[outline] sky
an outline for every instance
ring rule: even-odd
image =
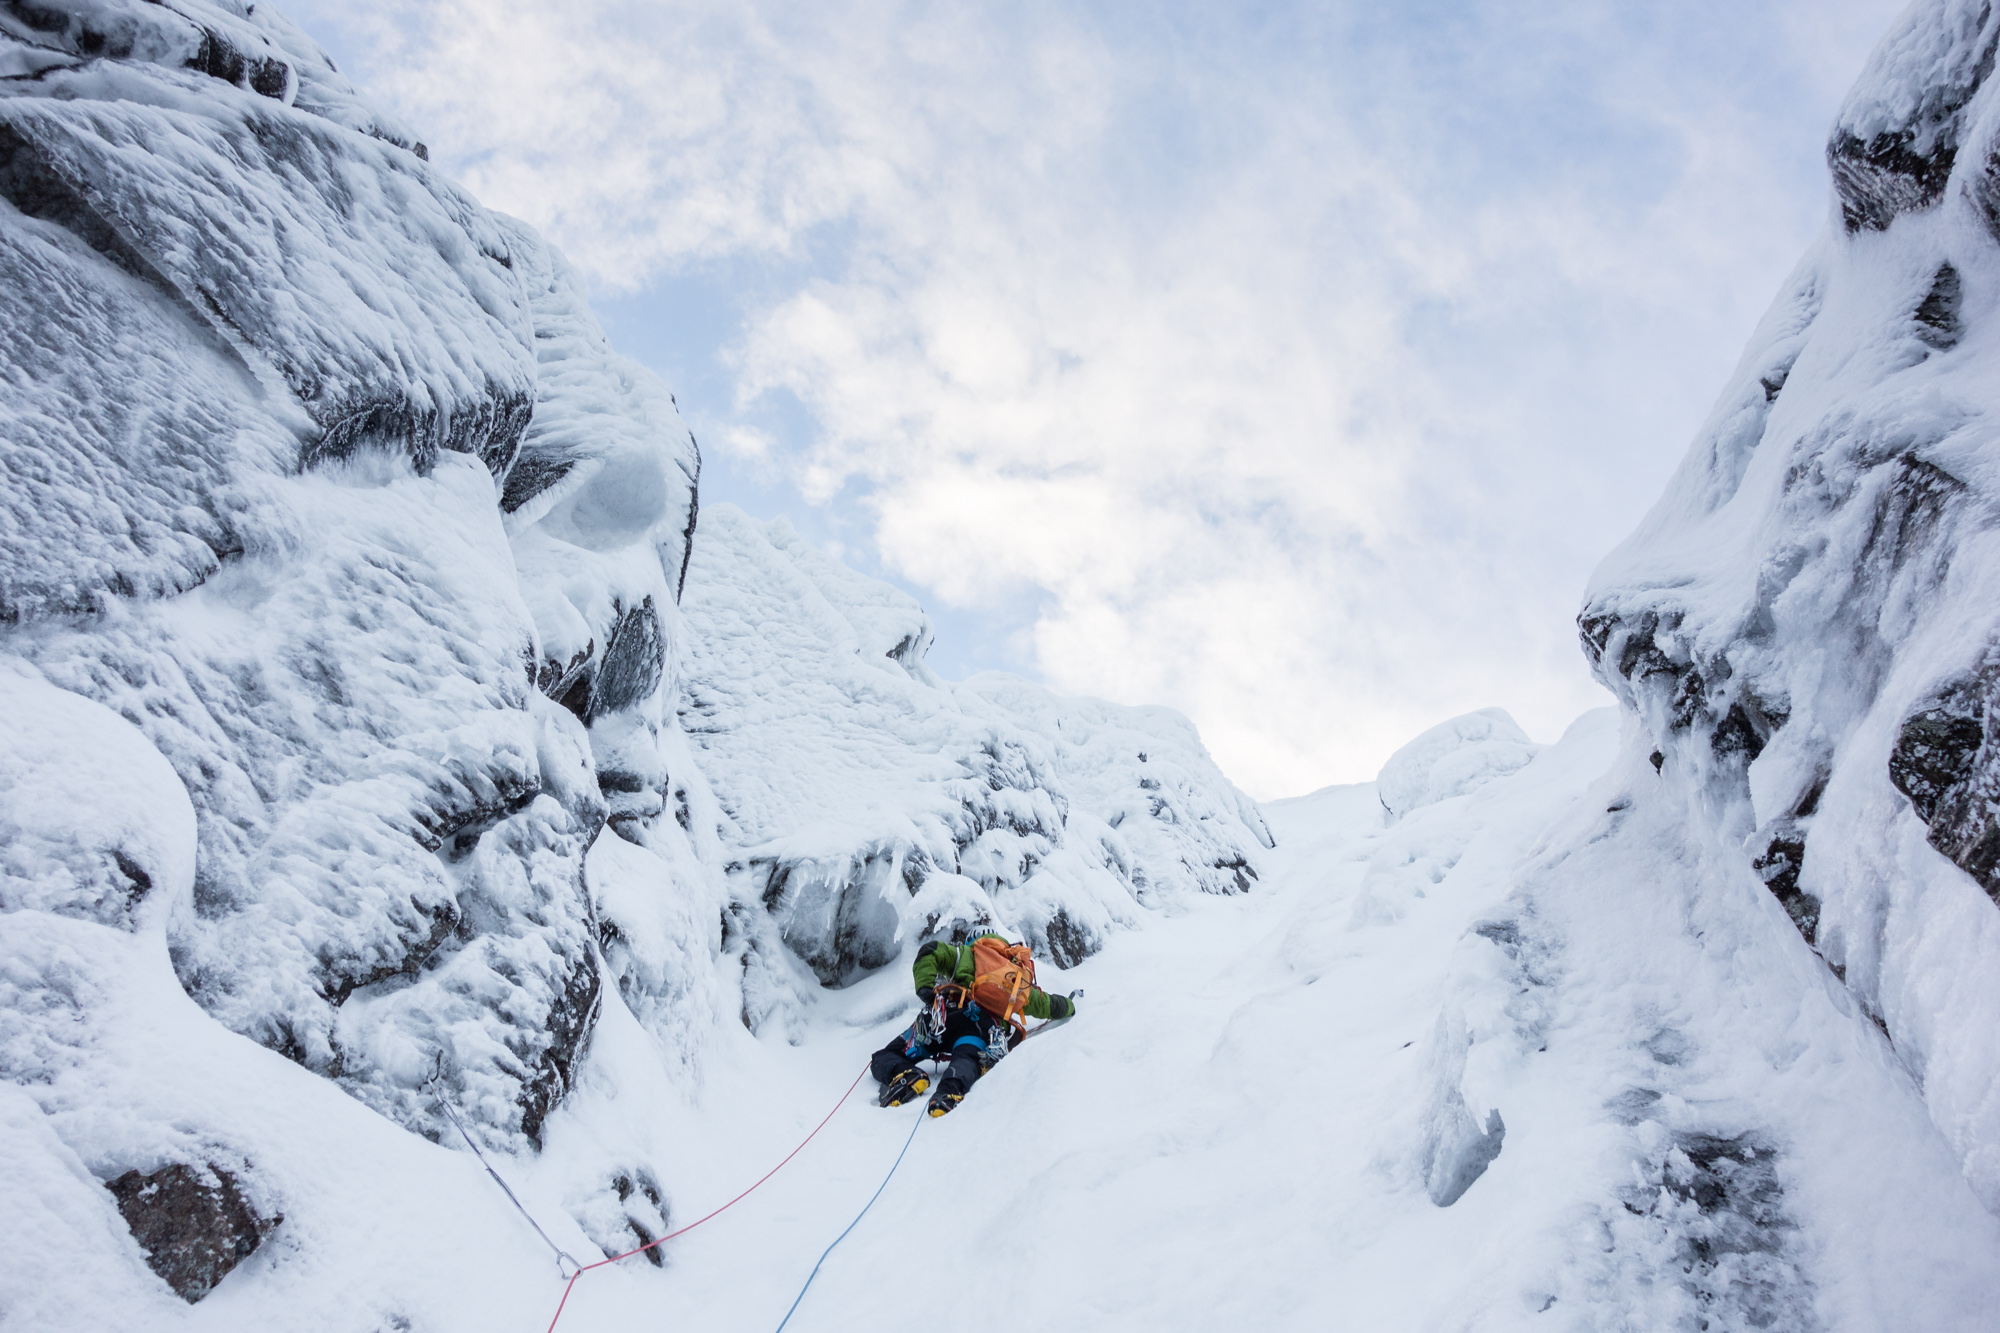
[[[945,676],[1013,670],[1064,692],[1180,708],[1239,786],[1263,799],[1371,777],[1394,748],[1445,717],[1499,704],[1541,741],[1610,698],[1589,679],[1573,623],[1591,567],[1636,524],[1680,459],[1766,304],[1829,215],[1824,138],[1845,91],[1901,4],[1879,0],[1324,0],[1318,4],[1000,0],[794,4],[686,0],[294,0],[285,7],[366,91],[417,130],[436,164],[492,206],[533,222],[583,269],[613,344],[663,374],[704,451],[703,495],[790,523],[841,559],[916,594],[940,630],[930,661]]]

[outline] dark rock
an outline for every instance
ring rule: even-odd
[[[1897,216],[1933,206],[1941,200],[1958,153],[1954,125],[1952,137],[1936,136],[1928,147],[1919,145],[1916,131],[1909,129],[1880,133],[1864,141],[1850,134],[1837,132],[1828,145],[1827,159],[1847,232],[1885,230]]]
[[[1780,695],[1762,696],[1754,679],[1740,676],[1725,652],[1693,659],[1679,640],[1683,614],[1670,606],[1622,614],[1608,607],[1588,606],[1578,616],[1579,641],[1601,680],[1654,726],[1656,740],[1664,742],[1667,733],[1686,732],[1706,739],[1713,755],[1739,771],[1755,760],[1790,716],[1790,703]],[[1647,756],[1657,773],[1664,767],[1665,751],[1662,743]]]
[[[582,720],[582,712],[587,710],[590,665],[595,653],[594,639],[564,662],[544,657],[537,663],[535,674],[536,689],[546,697],[565,704],[572,693],[577,693],[580,685],[577,705],[569,710]]]
[[[1936,350],[1947,350],[1957,344],[1962,334],[1961,313],[1963,285],[1959,271],[1949,263],[1945,263],[1936,271],[1932,286],[1914,313],[1919,339]]]
[[[2000,781],[1989,756],[1981,760],[1981,772],[1948,790],[1939,802],[1930,824],[1929,843],[1973,877],[1996,902],[2000,904],[2000,820],[1996,820],[1994,800]]]
[[[1065,969],[1073,967],[1096,951],[1098,944],[1073,922],[1065,911],[1059,908],[1046,924],[1043,931],[1044,951],[1057,966]]]
[[[54,169],[45,155],[11,126],[0,122],[0,194],[26,216],[49,221],[68,230],[128,274],[146,281],[185,309],[185,302],[172,284],[121,235],[65,176]]]
[[[1896,575],[1918,561],[1928,562],[1927,585],[1942,578],[1953,543],[1941,536],[1941,529],[1956,516],[1969,490],[1965,481],[1911,452],[1893,458],[1891,475],[1879,493],[1861,560],[1863,564],[1877,567],[1883,574]]]
[[[346,399],[333,404],[307,403],[324,428],[320,438],[302,448],[300,465],[308,469],[369,451],[409,456],[419,474],[428,474],[442,451],[463,452],[480,458],[496,476],[508,475],[533,412],[533,394],[503,389],[489,383],[485,393],[451,413],[416,405],[398,393],[371,401]]]
[[[642,701],[657,691],[664,677],[666,658],[666,635],[652,598],[648,595],[639,606],[623,613],[611,629],[602,659],[590,689],[589,722]]]
[[[1982,708],[1976,698],[1963,698],[1916,713],[1904,723],[1888,764],[1889,779],[1911,802],[1920,818],[1930,824],[1945,793],[1970,776],[1985,739]]]
[[[1799,877],[1804,855],[1804,835],[1793,827],[1788,827],[1771,835],[1763,851],[1752,859],[1752,867],[1784,908],[1808,945],[1816,944],[1816,934],[1820,911],[1820,900],[1800,888]]]
[[[683,535],[681,559],[676,582],[675,599],[678,606],[684,590],[687,573],[692,557],[699,505],[699,483],[702,461],[697,442],[690,431],[689,442],[693,457],[693,466],[689,476],[688,513]]]
[[[128,125],[114,144],[88,102],[36,98],[0,105],[14,138],[32,147],[39,169],[86,206],[49,214],[129,270],[129,253],[144,257],[143,276],[174,296],[207,331],[282,378],[321,429],[300,451],[302,467],[377,449],[405,455],[424,473],[445,449],[478,456],[498,478],[508,474],[532,416],[536,386],[532,354],[506,305],[522,298],[508,270],[506,243],[492,221],[426,170],[392,155],[372,163],[389,187],[378,196],[357,196],[350,186],[358,152],[345,131],[269,102],[235,108],[236,119],[205,122],[214,143],[205,153],[189,153],[185,126],[165,116]],[[406,263],[428,252],[438,259],[420,278],[437,326],[395,320],[381,310],[382,293],[369,286],[346,290],[338,279],[350,270],[372,267],[386,241]],[[318,319],[300,320],[290,284],[270,278],[306,269],[335,278],[318,288]],[[358,329],[380,343],[372,355],[360,355],[338,331]],[[257,226],[242,226],[244,183],[256,184]],[[232,70],[237,60],[206,40],[201,58]],[[448,325],[463,336],[439,339],[434,327]],[[459,245],[444,245],[436,237],[456,232]]]
[[[357,990],[399,977],[414,977],[454,937],[463,921],[457,903],[447,899],[427,906],[412,899],[408,918],[396,922],[401,950],[392,949],[371,954],[370,958],[332,957],[324,960],[319,985],[320,992],[334,1007],[344,1005]]]
[[[429,851],[449,850],[453,855],[463,855],[479,835],[529,806],[542,790],[540,769],[497,765],[456,774],[462,781],[434,788],[426,805],[414,812],[416,840]]]
[[[1732,704],[1710,735],[1711,750],[1720,757],[1740,755],[1747,761],[1754,761],[1764,748],[1765,738],[1740,704]]]
[[[140,61],[184,68],[281,101],[294,84],[291,66],[262,34],[248,26],[230,34],[198,23],[167,5],[126,0],[90,5],[39,3],[35,0],[0,0],[0,10],[22,27],[31,43],[43,49],[89,60]]]
[[[263,1216],[244,1196],[234,1174],[213,1165],[197,1167],[174,1163],[146,1175],[133,1169],[106,1183],[132,1233],[144,1251],[149,1266],[183,1299],[194,1304],[207,1295],[283,1221],[282,1215]]]
[[[1972,176],[1968,186],[1968,195],[1979,211],[1989,233],[1996,241],[2000,241],[2000,144],[1996,144],[1986,154],[1981,170]]]
[[[530,499],[556,484],[575,467],[574,459],[523,453],[509,473],[502,493],[501,506],[504,512],[513,513]]]
[[[281,100],[293,80],[289,64],[275,56],[245,51],[227,37],[211,29],[202,28],[196,54],[186,60],[186,67],[226,82],[250,89],[266,97]],[[87,30],[83,36],[86,41],[91,35]]]
[[[866,857],[839,879],[830,881],[821,867],[781,861],[751,863],[766,875],[761,904],[781,922],[781,935],[786,945],[810,968],[824,986],[842,986],[900,956],[900,942],[894,937],[899,916],[881,892],[892,871],[894,858],[892,853]]]
[[[1910,799],[1915,812],[1927,824],[1929,844],[1973,877],[1996,902],[2000,903],[2000,788],[2000,751],[1993,743],[1992,711],[1995,694],[2000,692],[2000,668],[1990,663],[1975,675],[1952,685],[1905,721],[1889,761],[1888,774],[1893,785]]]
[[[1587,608],[1578,614],[1577,621],[1580,643],[1587,658],[1593,666],[1600,665],[1604,659],[1610,635],[1617,626],[1617,617],[1606,614],[1594,614]]]
[[[69,33],[73,16],[59,8],[38,3],[33,0],[5,0],[0,9],[36,33],[51,36]]]
[[[1676,730],[1685,730],[1707,715],[1706,685],[1700,671],[1689,669],[1680,677],[1671,700],[1671,726]]]
[[[584,1050],[597,1019],[601,998],[601,978],[595,953],[587,951],[572,959],[564,984],[541,1025],[546,1041],[520,1096],[522,1132],[538,1151],[542,1146],[542,1130],[548,1114],[559,1104],[572,1085],[572,1072]]]
[[[1227,872],[1234,882],[1232,893],[1246,893],[1250,891],[1252,884],[1259,877],[1254,867],[1245,859],[1239,857],[1215,862],[1214,868],[1218,871]]]
[[[575,679],[555,697],[558,703],[586,725],[590,720],[590,695],[593,674],[586,665],[586,669],[578,673]]]

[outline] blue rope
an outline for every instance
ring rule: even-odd
[[[852,1232],[880,1196],[895,1173],[922,1123],[926,1117],[919,1114],[899,1155],[875,1193],[861,1211],[842,1233],[829,1245],[816,1264],[775,1333],[780,1333],[793,1315],[826,1259],[848,1234]]]

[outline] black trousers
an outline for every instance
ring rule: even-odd
[[[949,1058],[949,1068],[939,1084],[941,1091],[963,1095],[1003,1051],[992,1051],[989,1042],[994,1020],[972,1004],[947,1009],[942,1032],[936,1031],[931,1011],[925,1010],[910,1027],[893,1039],[871,1057],[871,1072],[882,1084],[924,1059]]]

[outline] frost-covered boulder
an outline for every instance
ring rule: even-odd
[[[1419,808],[1468,793],[1531,762],[1538,749],[1503,708],[1489,708],[1451,719],[1431,728],[1397,750],[1384,765],[1376,779],[1377,796],[1392,822]]]
[[[0,17],[0,53],[28,77],[0,88],[0,264],[10,269],[0,459],[8,521],[0,526],[0,648],[137,724],[179,773],[196,810],[201,851],[192,899],[171,930],[182,985],[221,1022],[329,1077],[402,1124],[442,1133],[433,1088],[445,1087],[496,1142],[534,1141],[567,1088],[600,1004],[600,919],[585,877],[586,854],[607,818],[636,838],[665,808],[661,728],[672,724],[674,605],[694,516],[695,451],[663,388],[609,351],[565,265],[527,227],[489,212],[428,165],[421,143],[367,106],[311,42],[265,5],[88,2],[13,7]],[[712,924],[661,941],[636,922],[619,937],[652,940],[645,961],[621,945],[619,978],[712,943]],[[116,886],[104,886],[98,911],[117,914]]]
[[[534,346],[527,305],[503,225],[400,144],[360,132],[297,98],[308,87],[349,108],[358,101],[319,52],[273,14],[265,32],[251,6],[193,4],[180,10],[129,0],[15,7],[0,17],[0,55],[36,76],[0,82],[0,190],[7,216],[0,261],[9,290],[41,294],[4,312],[13,377],[7,405],[8,520],[0,534],[0,619],[100,608],[108,596],[167,595],[196,585],[243,548],[249,482],[318,461],[361,453],[402,455],[424,474],[443,450],[474,454],[497,476],[511,465],[534,404]]]
[[[1972,103],[1992,69],[2000,22],[1990,5],[1969,0],[1913,4],[1879,46],[1840,111],[1826,152],[1846,231],[1886,230],[1899,215],[1933,207],[1944,198],[1968,134]]]
[[[759,525],[728,505],[705,510],[687,584],[688,666],[682,721],[725,818],[739,897],[769,915],[783,944],[824,983],[840,984],[896,958],[914,938],[959,935],[989,923],[1028,939],[1056,962],[1069,965],[1095,951],[1112,928],[1137,922],[1139,910],[1189,892],[1234,893],[1251,885],[1257,849],[1270,843],[1256,810],[1216,769],[1185,720],[1167,711],[1061,699],[1011,676],[980,676],[960,686],[941,682],[923,662],[933,629],[914,600],[850,570],[802,542],[783,520]],[[753,922],[741,936],[753,962],[760,956]]]
[[[2000,21],[1989,5],[1925,0],[1904,13],[1848,99],[1828,150],[1842,212],[1788,280],[1685,462],[1639,530],[1596,571],[1578,626],[1599,676],[1645,723],[1644,746],[1659,780],[1705,817],[1784,907],[1798,932],[1888,1033],[1988,1205],[2000,1210],[2000,1052],[1987,1017],[2000,1009],[2000,914],[1991,792],[2000,789],[2000,749],[1989,745],[2000,691],[2000,532],[1995,420],[2000,418],[2000,210],[2000,93],[1991,80]]]
[[[1073,822],[1080,810],[1116,831],[1130,851],[1129,875],[1142,905],[1164,905],[1187,893],[1227,895],[1249,891],[1258,877],[1257,850],[1274,844],[1258,807],[1229,781],[1209,755],[1191,721],[1174,710],[1156,706],[1122,706],[1095,699],[1063,697],[1016,676],[988,671],[969,678],[957,693],[973,695],[1046,740],[1056,772],[1071,796]]]

